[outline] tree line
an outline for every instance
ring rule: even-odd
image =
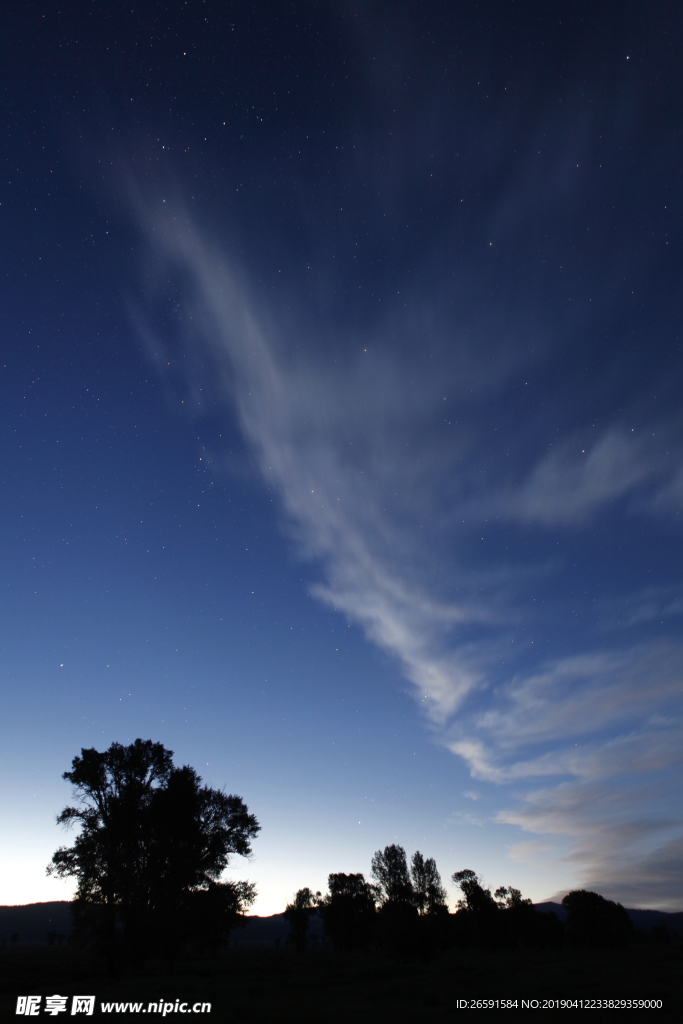
[[[418,851],[412,857],[409,869],[405,849],[395,843],[375,853],[371,863],[371,883],[361,874],[330,873],[326,895],[305,888],[298,891],[284,913],[290,927],[290,940],[299,952],[306,950],[309,925],[313,914],[321,916],[326,939],[336,949],[350,952],[376,946],[401,957],[431,958],[447,947],[500,949],[505,947],[556,948],[568,940],[579,946],[622,948],[633,936],[633,927],[625,908],[595,893],[579,890],[569,893],[562,901],[568,917],[564,925],[554,912],[538,912],[517,888],[501,886],[492,894],[472,869],[457,870],[451,877],[461,894],[454,914],[449,913],[445,891],[435,861]]]
[[[63,777],[73,784],[79,805],[66,807],[56,819],[64,826],[81,826],[73,845],[56,850],[47,873],[76,878],[77,888],[73,902],[74,940],[106,955],[113,973],[121,971],[128,960],[139,964],[151,953],[161,954],[170,965],[187,942],[201,949],[217,948],[244,919],[257,894],[253,882],[220,880],[231,854],[248,855],[261,826],[240,797],[206,786],[191,766],[175,767],[171,752],[159,743],[138,739],[127,747],[115,742],[105,752],[84,748]],[[409,865],[404,848],[394,843],[373,854],[370,882],[361,874],[331,873],[326,894],[301,888],[284,911],[292,943],[300,953],[306,950],[311,917],[319,914],[327,941],[335,949],[347,952],[379,948],[400,957],[431,958],[446,947],[557,947],[567,939],[580,946],[624,946],[632,937],[633,927],[624,907],[591,892],[576,890],[563,899],[568,921],[563,925],[554,913],[539,913],[518,889],[502,886],[492,894],[472,869],[457,870],[451,877],[461,894],[454,914],[449,913],[446,892],[434,859],[415,851]]]

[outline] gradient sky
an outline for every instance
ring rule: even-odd
[[[152,737],[210,783],[241,795],[262,825],[250,863],[236,857],[229,876],[257,882],[257,914],[279,913],[299,886],[324,889],[329,871],[369,871],[372,852],[394,841],[435,858],[443,877],[471,867],[491,886],[514,885],[536,901],[583,886],[631,906],[682,910],[683,449],[681,308],[682,12],[673,3],[237,3],[179,2],[120,6],[32,2],[5,14],[0,61],[5,135],[0,193],[2,320],[0,903],[70,898],[72,886],[44,874],[54,848],[70,840],[54,823],[72,793],[61,777],[81,748]]]

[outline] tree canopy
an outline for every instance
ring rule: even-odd
[[[377,887],[367,883],[362,873],[331,873],[328,878],[328,894],[319,903],[325,931],[335,948],[351,951],[355,946],[365,950],[371,941],[373,934],[376,905],[381,896]]]
[[[203,785],[201,778],[190,766],[174,767],[170,751],[160,743],[138,739],[127,747],[114,742],[108,750],[83,749],[63,777],[72,783],[80,799],[79,806],[67,806],[57,818],[59,825],[81,825],[72,847],[60,847],[53,856],[48,872],[77,879],[76,905],[82,917],[87,909],[98,908],[111,936],[118,932],[131,941],[152,935],[188,933],[208,911],[214,932],[220,917],[238,914],[255,900],[254,886],[246,882],[219,882],[231,854],[248,855],[260,826],[241,798]]]
[[[307,934],[310,918],[317,910],[317,903],[320,893],[314,893],[307,887],[297,891],[293,903],[287,904],[284,913],[284,917],[290,927],[290,938],[299,954],[306,948]]]
[[[479,878],[472,869],[464,869],[452,874],[452,881],[459,886],[463,894],[457,905],[459,909],[463,909],[470,912],[483,913],[491,912],[499,909],[489,889],[483,887]]]
[[[397,844],[391,844],[383,850],[376,851],[371,862],[371,873],[377,884],[381,894],[382,903],[412,902],[412,886],[408,870],[405,849]]]
[[[442,884],[440,875],[433,858],[424,859],[420,851],[415,851],[411,863],[411,876],[413,900],[421,915],[432,913],[447,907],[447,893]]]
[[[563,897],[562,904],[567,911],[567,930],[570,938],[576,945],[596,948],[603,947],[617,948],[626,945],[633,933],[633,925],[626,911],[621,904],[607,899],[595,892],[583,890],[574,890]]]

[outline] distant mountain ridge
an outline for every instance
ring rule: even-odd
[[[60,936],[68,936],[71,929],[70,901],[54,901],[13,906],[0,906],[0,941],[11,942],[12,934],[18,934],[20,943],[47,943],[47,932],[53,932]],[[231,942],[244,947],[270,945],[278,941],[284,944],[289,934],[289,927],[282,913],[265,917],[253,915],[247,917],[245,926],[236,928],[231,935]],[[683,912],[668,912],[627,908],[627,912],[635,927],[646,931],[662,922],[669,931],[683,935]],[[560,920],[566,919],[566,912],[560,903],[545,902],[534,905],[536,910],[547,913],[554,910]],[[321,918],[316,913],[310,921],[309,936],[320,939],[323,933]]]
[[[0,906],[0,942],[10,943],[14,934],[18,934],[20,943],[46,944],[48,931],[65,938],[70,934],[72,922],[70,901],[54,901],[22,905]],[[289,927],[282,913],[266,917],[248,916],[244,927],[238,927],[231,933],[231,941],[243,946],[272,945],[278,938],[283,944],[289,935]],[[316,913],[311,920],[308,935],[322,937],[322,921]]]

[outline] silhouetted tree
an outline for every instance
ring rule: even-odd
[[[365,881],[363,874],[351,874],[335,873],[328,876],[328,894],[319,903],[324,930],[335,948],[349,952],[356,947],[366,950],[373,938],[376,914],[376,904],[380,896],[378,888]]]
[[[452,880],[461,890],[464,896],[457,903],[458,908],[477,913],[488,913],[495,912],[498,907],[488,888],[484,889],[478,876],[470,868],[453,873]]]
[[[499,887],[495,892],[495,899],[501,909],[514,910],[521,907],[532,907],[532,901],[528,898],[523,898],[520,890],[512,887]]]
[[[530,899],[522,897],[520,890],[510,887],[499,887],[494,894],[500,912],[498,916],[500,943],[510,946],[521,946],[527,948],[555,948],[561,944],[563,939],[563,929],[554,913],[547,914],[535,910]]]
[[[317,912],[317,901],[321,895],[318,891],[315,896],[309,888],[304,888],[297,891],[293,903],[287,905],[284,912],[284,917],[290,927],[290,939],[293,943],[298,953],[303,953],[306,947],[308,929],[311,915]]]
[[[371,861],[371,874],[376,881],[380,890],[382,903],[412,902],[413,892],[408,870],[405,850],[399,845],[393,844],[388,846],[382,851],[376,851]]]
[[[376,931],[378,943],[399,959],[414,958],[419,944],[417,927],[418,913],[415,905],[412,884],[409,875],[405,851],[400,845],[392,844],[374,854],[371,864],[371,873],[378,885],[380,898]]]
[[[442,884],[440,875],[433,858],[429,858],[425,861],[421,853],[417,850],[413,856],[411,864],[412,897],[420,915],[438,912],[437,908],[446,907],[447,894]]]
[[[507,943],[505,922],[500,913],[501,908],[492,895],[489,889],[483,887],[479,878],[470,868],[452,874],[452,881],[461,888],[463,896],[458,902],[455,923],[456,942],[460,945],[469,946],[484,946],[496,948]]]
[[[247,883],[217,883],[231,853],[250,854],[250,841],[261,828],[240,797],[201,785],[201,779],[190,766],[175,768],[171,752],[158,743],[138,739],[129,747],[114,742],[108,750],[83,749],[63,776],[71,782],[80,798],[79,807],[66,807],[57,818],[59,824],[81,826],[72,848],[59,847],[47,872],[77,879],[77,891],[73,907],[77,934],[99,939],[111,955],[123,942],[128,952],[140,956],[151,942],[160,945],[171,960],[179,943],[194,932],[203,916],[215,933],[217,913],[229,922],[254,900],[254,889]]]
[[[626,911],[621,904],[608,900],[596,893],[584,890],[577,890],[569,893],[562,899],[562,904],[568,912],[566,923],[567,932],[572,942],[578,946],[594,948],[604,947],[617,948],[625,946],[632,937],[634,932],[633,925]]]
[[[256,899],[255,883],[230,881],[222,882],[209,881],[206,887],[187,893],[184,909],[184,919],[182,931],[200,949],[216,950],[222,942],[227,941],[235,926],[244,926],[246,922],[244,914]]]
[[[499,887],[492,897],[490,889],[484,887],[474,871],[466,869],[452,874],[453,882],[459,886],[463,895],[457,905],[458,909],[451,919],[451,938],[455,945],[493,948],[521,946],[527,948],[557,948],[564,941],[564,931],[555,913],[543,913],[536,910],[530,899],[524,898],[519,890],[513,887]]]

